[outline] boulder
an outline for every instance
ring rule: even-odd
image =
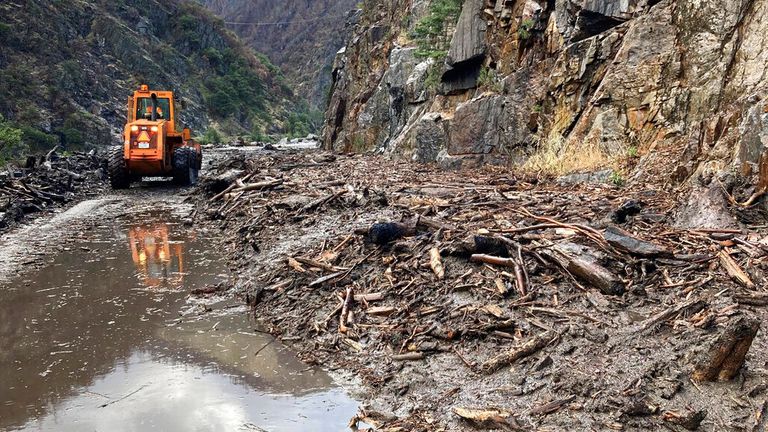
[[[488,154],[498,149],[500,140],[499,125],[504,107],[505,97],[497,95],[483,95],[458,106],[450,126],[450,138],[447,148],[449,155]]]

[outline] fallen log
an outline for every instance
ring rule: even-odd
[[[507,352],[498,355],[485,362],[481,367],[482,371],[487,374],[493,373],[506,366],[510,365],[516,361],[529,356],[539,351],[558,337],[553,331],[548,331],[540,335],[538,335],[521,345],[513,348]]]
[[[768,306],[768,293],[750,292],[752,293],[738,293],[733,295],[733,298],[737,303],[742,304],[754,306]]]
[[[606,229],[603,235],[605,240],[612,246],[618,250],[629,254],[647,258],[652,258],[660,256],[671,257],[672,253],[664,247],[657,245],[653,243],[638,239],[627,232],[617,227],[611,226]]]
[[[730,323],[715,341],[709,350],[697,364],[691,378],[697,381],[726,381],[734,378],[744,363],[746,355],[760,327],[760,322],[757,318],[741,316]]]
[[[583,257],[577,256],[572,252],[560,246],[554,246],[549,249],[540,249],[540,253],[554,261],[564,269],[575,277],[591,285],[604,294],[609,295],[622,295],[625,291],[625,285],[620,279],[609,270],[602,266],[594,262]]]
[[[269,180],[255,183],[245,184],[244,186],[235,188],[236,189],[231,190],[231,193],[247,192],[249,191],[265,189],[275,187],[283,184],[285,182],[279,178],[275,180]]]

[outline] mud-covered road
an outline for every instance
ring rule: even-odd
[[[0,430],[84,431],[89,430],[231,431],[242,430],[295,431],[310,423],[316,431],[339,431],[356,412],[358,405],[324,371],[304,365],[288,350],[263,330],[238,300],[223,296],[198,296],[190,293],[208,289],[230,278],[217,238],[205,229],[191,224],[192,205],[185,203],[187,191],[159,183],[145,183],[127,191],[83,201],[52,217],[42,217],[0,238],[0,381]]]

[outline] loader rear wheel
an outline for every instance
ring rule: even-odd
[[[114,146],[109,151],[107,165],[110,183],[113,189],[127,189],[130,185],[130,176],[124,158],[123,148],[119,146]]]
[[[191,147],[180,147],[175,150],[173,154],[174,182],[179,185],[187,186],[196,184],[198,179],[197,156],[196,152]]]

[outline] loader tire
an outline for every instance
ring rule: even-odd
[[[129,188],[131,180],[124,158],[123,148],[120,145],[110,148],[107,162],[108,174],[111,186],[114,189],[125,189]]]
[[[180,147],[175,150],[173,154],[174,182],[179,185],[184,186],[188,186],[196,184],[198,179],[197,156],[196,152],[191,147]]]

